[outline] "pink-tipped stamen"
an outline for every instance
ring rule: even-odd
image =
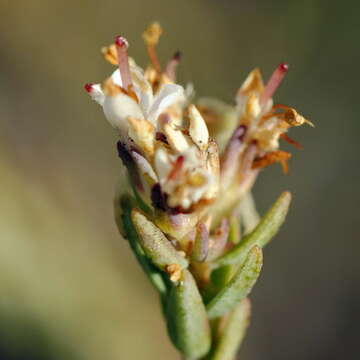
[[[85,91],[89,93],[91,93],[92,89],[93,91],[93,85],[95,84],[90,83],[86,83],[84,86]]]
[[[174,163],[171,165],[173,166],[171,171],[170,172],[167,177],[167,181],[174,180],[178,177],[184,164],[185,158],[183,155],[179,155],[181,156],[178,156]]]
[[[280,85],[283,79],[288,71],[288,64],[284,63],[281,63],[275,70],[269,80],[265,87],[260,99],[260,106],[264,106],[268,101],[271,97],[272,98],[275,92]]]
[[[119,69],[123,87],[126,91],[130,91],[129,90],[132,85],[132,82],[130,70],[129,65],[128,53],[127,48],[128,50],[128,42],[125,38],[121,36],[117,36],[115,39],[115,44],[117,49],[118,61]]]
[[[169,79],[175,82],[176,80],[176,69],[178,65],[180,62],[182,56],[181,52],[177,51],[169,61],[166,66],[165,71],[165,73]]]

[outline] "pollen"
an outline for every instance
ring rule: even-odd
[[[279,162],[282,167],[284,174],[288,174],[288,165],[287,161],[290,159],[291,155],[290,153],[283,151],[280,150],[276,151],[270,152],[261,157],[254,160],[252,167],[255,168],[263,168],[268,166],[276,162]]]
[[[162,34],[163,30],[161,26],[158,22],[155,22],[150,25],[147,28],[142,34],[145,44],[149,46],[154,46],[158,44],[160,37]]]
[[[114,96],[123,92],[120,86],[116,85],[111,78],[109,78],[105,80],[102,85],[102,89],[105,95],[110,96]]]
[[[118,64],[117,51],[116,46],[117,45],[113,44],[112,45],[105,47],[102,48],[101,51],[102,54],[106,61],[107,61],[111,64],[117,66]]]
[[[167,265],[165,268],[166,273],[169,275],[170,279],[172,282],[176,282],[180,280],[181,278],[181,267],[177,264],[169,264],[171,265]]]
[[[204,185],[206,183],[206,179],[203,174],[197,173],[195,173],[188,177],[188,181],[187,181],[189,185],[196,187],[200,187]]]
[[[251,71],[247,78],[239,90],[239,93],[244,95],[248,95],[254,92],[262,93],[264,89],[264,86],[261,74],[260,69],[256,68],[252,71]]]

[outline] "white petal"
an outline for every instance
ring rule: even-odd
[[[145,119],[140,119],[130,116],[126,118],[129,125],[129,129],[128,134],[130,138],[134,140],[134,141],[139,147],[142,151],[147,157],[151,157],[153,155],[154,151],[155,134],[154,127],[150,122]]]
[[[127,135],[128,130],[128,126],[127,117],[130,116],[140,119],[144,119],[143,114],[138,104],[130,97],[122,93],[120,93],[113,96],[106,96],[103,106],[104,113],[107,119],[113,127],[119,130],[122,135]]]
[[[190,105],[189,108],[190,125],[189,130],[190,135],[193,140],[198,147],[202,150],[206,150],[207,146],[208,146],[209,134],[206,123],[200,113],[194,105]]]
[[[172,148],[178,152],[182,152],[186,151],[189,147],[189,145],[185,136],[181,131],[173,128],[173,126],[167,123],[163,127],[164,132],[169,143]]]
[[[167,151],[163,148],[161,147],[156,150],[155,154],[154,161],[156,172],[161,183],[161,180],[165,180],[172,168],[172,165],[169,157]]]
[[[101,88],[101,85],[99,84],[94,84],[93,86],[92,84],[91,90],[89,93],[92,99],[94,100],[101,105],[103,105],[105,97],[105,96]]]
[[[197,147],[193,145],[187,149],[181,154],[185,157],[184,168],[185,169],[191,170],[202,167],[201,155]]]
[[[135,92],[140,102],[140,105],[144,114],[147,114],[153,101],[153,93],[152,88],[149,82],[145,78],[140,67],[134,66],[130,68]]]
[[[152,88],[149,82],[144,77],[142,69],[133,62],[130,66],[131,75],[133,83],[133,89],[138,98],[140,103],[140,107],[141,107],[144,114],[148,113],[148,112],[153,101],[153,95]],[[111,76],[114,83],[122,88],[122,81],[119,69],[116,69]]]
[[[155,124],[158,117],[165,109],[174,104],[185,99],[184,96],[184,90],[182,86],[175,84],[164,84],[159,91],[155,97],[152,105],[149,111],[148,115],[148,119]]]
[[[122,81],[119,69],[118,69],[114,71],[111,76],[112,80],[114,83],[115,84],[121,87],[122,87]]]
[[[150,164],[143,156],[138,153],[134,151],[131,152],[133,158],[137,165],[139,169],[142,174],[143,175],[147,174],[154,183],[158,183],[158,179],[155,173]]]

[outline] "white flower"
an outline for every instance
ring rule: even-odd
[[[169,107],[175,104],[180,103],[185,100],[183,87],[176,84],[165,84],[159,89],[155,95],[150,84],[144,77],[140,69],[133,65],[130,69],[132,77],[133,87],[132,89],[138,101],[131,96],[120,90],[123,86],[119,69],[113,72],[109,80],[120,89],[115,94],[111,93],[106,94],[106,87],[104,90],[99,83],[91,86],[89,93],[93,99],[99,103],[103,108],[105,116],[112,126],[118,130],[121,135],[128,134],[129,129],[128,118],[131,117],[141,120],[147,120],[156,128],[158,116]]]

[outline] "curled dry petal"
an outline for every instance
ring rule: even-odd
[[[190,123],[189,132],[191,137],[194,142],[199,148],[201,150],[205,151],[208,145],[209,135],[206,123],[200,113],[194,105],[189,105],[189,113]]]
[[[133,139],[136,144],[143,150],[146,155],[151,156],[154,154],[154,149],[155,133],[154,126],[148,121],[144,119],[140,119],[130,116],[127,118],[129,125],[129,135],[131,139]]]
[[[186,138],[183,134],[181,130],[175,129],[171,124],[167,123],[166,123],[163,128],[165,134],[168,142],[172,148],[176,151],[180,153],[186,151],[189,147],[189,145]]]

